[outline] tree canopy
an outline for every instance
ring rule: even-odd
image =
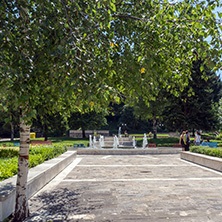
[[[173,130],[178,129],[193,129],[212,130],[216,128],[219,122],[217,108],[219,101],[222,96],[222,85],[221,81],[217,75],[213,72],[209,70],[209,68],[205,66],[206,77],[204,80],[201,68],[203,62],[200,58],[198,61],[193,62],[193,67],[191,71],[191,75],[189,81],[188,86],[186,86],[184,90],[179,97],[176,97],[168,94],[167,98],[168,102],[168,106],[165,108],[163,116],[164,116],[164,121],[167,126]]]

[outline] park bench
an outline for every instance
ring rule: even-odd
[[[75,148],[79,147],[78,148],[82,147],[85,148],[85,145],[80,143],[74,143],[73,147]]]
[[[154,143],[151,143],[147,144],[147,147],[156,147],[156,144]]]
[[[173,148],[181,148],[182,147],[181,144],[177,143],[176,142],[173,146]]]
[[[51,145],[52,143],[52,141],[31,141],[31,145]]]
[[[201,146],[207,146],[217,148],[217,142],[207,142],[203,141],[201,144]]]

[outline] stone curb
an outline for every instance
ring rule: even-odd
[[[206,155],[197,153],[189,152],[181,152],[180,154],[180,158],[184,160],[190,161],[190,162],[198,164],[212,169],[215,170],[222,172],[222,158],[219,158]]]
[[[78,155],[139,155],[154,154],[152,155],[159,154],[177,154],[181,152],[182,150],[182,148],[173,148],[163,147],[159,147],[157,148],[148,148],[144,149],[140,148],[134,149],[119,149],[121,148],[115,149],[96,149],[84,148],[80,148],[76,149]]]
[[[35,167],[30,169],[28,175],[28,185],[27,190],[28,194],[28,198],[32,197],[32,196],[50,181],[76,158],[77,152],[69,151],[68,151],[56,158],[46,161],[43,163]],[[1,182],[0,183],[0,221],[2,221],[9,216],[14,212],[15,202],[15,189],[16,185],[17,175],[14,176]]]

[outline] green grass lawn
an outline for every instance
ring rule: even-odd
[[[157,134],[157,137],[167,137],[170,135],[168,134]],[[130,136],[132,136],[139,137],[137,136],[142,137],[145,135],[143,134],[130,134]],[[149,133],[146,133],[146,136],[149,137]],[[152,136],[153,138],[153,133]],[[123,136],[124,136],[124,135],[123,134]]]
[[[89,145],[89,139],[87,138],[80,138],[62,137],[49,137],[48,139],[50,142],[51,140],[53,144],[58,144],[65,145],[69,147],[73,147],[73,144],[76,143],[81,143],[85,145],[87,148]],[[160,137],[163,136],[168,136],[168,134],[157,134],[157,139],[153,139],[153,137],[147,137],[149,143],[156,143],[158,147],[159,146],[173,146],[173,144],[178,143],[179,143],[179,137]],[[137,145],[142,147],[142,143],[144,134],[130,134],[130,136],[135,136],[137,141]],[[20,142],[18,141],[12,141],[14,142],[8,141],[4,141],[6,142],[0,141],[0,146],[5,145],[8,147],[13,147],[13,143],[16,142]],[[222,140],[216,139],[211,139],[210,142],[217,142],[218,144],[218,146],[222,147]],[[44,138],[38,138],[34,139],[30,139],[33,140],[39,140],[44,141]],[[191,141],[193,141],[195,137],[191,137]],[[140,136],[141,137],[136,137],[136,136]],[[205,138],[204,141],[206,141]]]
[[[82,143],[86,146],[88,146],[89,142],[89,139],[87,138],[79,138],[63,137],[48,137],[48,141],[52,141],[53,144],[59,144],[63,145],[70,146],[72,147],[74,143]],[[14,143],[19,143],[19,140],[16,140],[12,142],[10,141],[0,141],[0,146],[2,146],[4,145],[8,147],[14,147]],[[31,139],[32,142],[32,140],[39,141],[44,141],[44,138],[34,138],[36,139]]]

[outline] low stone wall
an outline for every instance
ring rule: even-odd
[[[176,154],[180,153],[182,149],[180,148],[167,148],[169,147],[147,148],[144,149],[140,148],[136,149],[132,147],[130,148],[126,147],[125,149],[118,148],[118,149],[109,148],[105,149],[104,148],[100,149],[81,148],[77,149],[77,154],[80,155],[141,155],[154,154],[152,155],[159,154]]]
[[[181,152],[180,155],[181,159],[189,161],[193,163],[194,163],[213,169],[222,172],[222,158],[219,158],[206,155],[197,153],[189,152]]]
[[[85,136],[88,137],[90,136],[88,135],[94,135],[94,133],[105,136],[109,136],[109,130],[85,130]],[[80,130],[69,130],[69,137],[80,138],[82,138],[82,131]]]
[[[58,157],[51,160],[46,161],[43,163],[35,167],[30,169],[28,175],[28,199],[32,196],[37,192],[50,181],[66,167],[76,158],[77,152],[75,151],[68,151]],[[14,176],[1,182],[0,183],[0,221],[2,221],[14,212],[15,202],[15,189],[16,185],[17,175]]]

